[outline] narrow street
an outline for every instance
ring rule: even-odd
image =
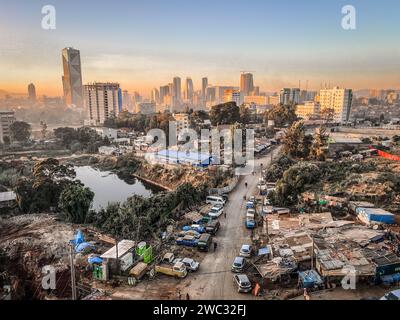
[[[226,300],[251,299],[256,299],[250,294],[242,294],[238,293],[233,281],[233,274],[231,271],[231,266],[234,259],[239,253],[240,249],[243,244],[251,244],[250,239],[251,232],[245,228],[245,205],[244,194],[248,198],[256,191],[262,162],[264,169],[271,164],[271,153],[269,153],[261,159],[255,159],[255,170],[256,174],[247,176],[241,178],[237,186],[229,196],[229,200],[225,207],[227,217],[220,216],[221,227],[220,231],[214,239],[218,245],[216,252],[210,251],[203,260],[199,272],[188,277],[180,284],[179,288],[184,293],[188,293],[192,299],[200,299],[211,300],[222,299]],[[273,156],[277,155],[279,150],[277,149],[273,151]],[[247,189],[245,185],[246,180],[248,184]]]

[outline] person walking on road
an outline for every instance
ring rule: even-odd
[[[248,185],[247,181],[245,181],[245,182],[245,186],[247,189]]]
[[[217,247],[217,243],[215,241],[213,247],[214,245],[214,253],[216,251]]]
[[[188,293],[186,295],[186,300],[190,300],[190,297]]]

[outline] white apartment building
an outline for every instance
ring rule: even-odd
[[[2,110],[1,112],[0,110],[0,143],[4,143],[4,138],[8,138],[11,143],[11,133],[10,128],[11,124],[15,122],[16,120],[14,111],[6,111]]]
[[[319,116],[320,114],[320,106],[317,102],[311,101],[306,101],[302,104],[297,105],[296,110],[296,116],[307,120],[314,116]]]
[[[114,116],[118,116],[119,113],[122,109],[122,93],[120,87],[118,83],[93,83],[84,86],[85,98],[85,105],[89,113],[89,123],[92,125],[102,125],[106,119]]]
[[[351,89],[343,89],[336,87],[332,89],[324,89],[320,90],[320,96],[319,98],[321,111],[328,109],[333,109],[334,113],[334,121],[340,123],[345,122],[349,120],[352,103],[353,93]]]
[[[190,125],[189,119],[189,115],[186,113],[175,113],[173,116],[176,122],[178,137],[185,129],[189,129]]]

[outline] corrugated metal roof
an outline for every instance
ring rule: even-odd
[[[135,241],[127,240],[123,240],[118,243],[118,258],[122,257],[124,255],[136,245]],[[114,246],[102,255],[101,254],[101,258],[108,259],[116,259],[116,246]]]
[[[15,192],[11,191],[7,192],[1,192],[0,195],[0,202],[3,202],[16,200],[16,196]]]

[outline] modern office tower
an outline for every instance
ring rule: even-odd
[[[161,104],[165,103],[165,97],[171,94],[171,92],[169,90],[169,85],[164,85],[166,86],[161,86],[159,92],[159,99]]]
[[[284,105],[290,104],[293,103],[298,104],[300,101],[300,89],[298,88],[282,88],[280,92],[280,103]]]
[[[156,113],[156,104],[153,102],[142,102],[138,104],[136,109],[136,113],[144,114],[145,115],[152,114]]]
[[[207,87],[206,92],[206,102],[211,102],[215,101],[216,97],[216,87],[212,86],[208,86],[210,87]]]
[[[224,102],[235,102],[237,106],[238,106],[242,105],[243,101],[243,93],[238,90],[228,89],[224,91]]]
[[[132,107],[132,105],[131,96],[127,90],[124,90],[123,93],[123,99],[122,97],[123,105],[123,109],[128,110],[126,111],[131,111]]]
[[[173,95],[176,99],[177,102],[180,102],[182,100],[181,87],[181,78],[179,77],[174,77],[173,80]]]
[[[78,107],[83,107],[83,92],[82,79],[81,66],[80,51],[69,47],[62,50],[62,54],[63,68],[64,74],[62,78],[64,94],[64,100],[66,105],[74,105]]]
[[[326,109],[333,109],[334,113],[334,121],[340,123],[348,121],[349,119],[352,104],[353,94],[352,89],[343,89],[336,87],[332,89],[326,89],[320,90],[320,101],[321,111],[324,111]]]
[[[312,101],[306,101],[302,104],[297,105],[296,110],[296,115],[301,118],[308,120],[312,117],[316,117],[320,115],[320,107],[319,103]]]
[[[158,89],[157,88],[153,88],[151,92],[151,102],[153,102],[157,104],[161,103],[160,102],[160,94]]]
[[[213,100],[210,100],[212,103],[217,104],[223,103],[225,98],[225,91],[228,90],[239,90],[239,88],[238,87],[230,86],[215,86],[215,96]]]
[[[119,84],[117,83],[93,83],[84,86],[85,98],[85,105],[89,112],[89,121],[91,125],[102,125],[106,119],[114,116],[118,116],[119,113],[122,108],[122,96]]]
[[[206,97],[207,99],[206,93],[208,85],[208,79],[207,77],[203,77],[202,80],[202,92],[201,90],[203,101],[206,102]]]
[[[33,83],[30,83],[28,86],[28,100],[33,103],[36,102],[36,91],[35,87]]]
[[[186,78],[185,84],[185,88],[184,93],[185,97],[184,97],[186,102],[189,102],[187,103],[192,104],[193,100],[193,95],[194,91],[193,82],[191,78]]]
[[[14,111],[9,111],[1,110],[0,113],[0,143],[5,143],[5,140],[8,140],[8,142],[11,142],[12,136],[11,138],[11,133],[10,128],[11,124],[15,122],[16,120]]]
[[[241,74],[240,83],[240,90],[246,97],[246,95],[250,95],[253,91],[254,90],[253,75],[250,73],[245,73],[245,72]]]

